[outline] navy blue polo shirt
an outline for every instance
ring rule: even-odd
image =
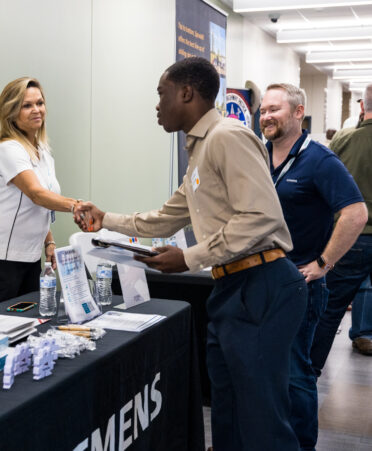
[[[285,161],[274,170],[272,162],[272,142],[266,144],[269,153],[271,174],[276,187],[283,211],[285,219],[292,237],[294,248],[288,255],[296,265],[305,264],[314,260],[324,251],[332,232],[334,220],[334,214],[348,205],[358,202],[363,202],[363,198],[353,178],[336,155],[326,147],[312,140],[306,141],[308,133],[304,130],[302,135],[295,143]],[[294,156],[294,161],[287,172],[278,180],[281,171]],[[304,143],[306,147],[299,152]]]

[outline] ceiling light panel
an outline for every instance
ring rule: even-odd
[[[372,60],[371,62],[361,63],[354,63],[350,62],[347,64],[339,64],[330,66],[326,66],[323,68],[328,69],[338,70],[365,69],[372,69]]]
[[[303,30],[304,32],[308,30],[314,30],[316,29],[325,30],[328,28],[337,29],[341,29],[345,27],[352,29],[352,28],[360,30],[360,27],[372,27],[372,18],[365,19],[358,22],[355,18],[340,19],[327,17],[320,20],[312,20],[304,24],[304,19],[290,22],[279,21],[277,24],[275,24],[278,30],[292,31],[297,29],[298,31]]]
[[[372,61],[372,50],[355,50],[351,51],[340,51],[318,52],[311,52],[306,54],[306,63],[314,64],[319,63],[335,62],[356,61]]]
[[[335,80],[343,80],[364,81],[371,81],[372,79],[372,70],[368,71],[370,72],[362,73],[358,74],[357,72],[353,73],[344,71],[334,71],[332,77]]]
[[[276,0],[260,0],[258,3],[257,0],[233,0],[234,11],[239,13],[244,12],[273,11],[280,11],[294,9],[328,8],[331,7],[354,6],[361,5],[372,5],[372,1],[354,0],[332,0],[334,1],[316,0],[309,1],[303,0],[282,0],[279,2]]]
[[[333,79],[340,79],[345,80],[350,79],[368,79],[372,80],[372,69],[350,69],[346,70],[334,70],[333,73]]]
[[[369,83],[370,82],[362,82],[350,81],[349,84],[349,89],[353,89],[364,90],[365,88]]]
[[[360,41],[352,41],[352,44],[348,43],[344,43],[336,42],[335,44],[328,42],[329,43],[309,44],[302,47],[307,52],[338,51],[346,51],[363,50],[367,50],[372,49],[372,42]]]
[[[304,29],[290,30],[281,30],[277,32],[277,43],[309,42],[342,40],[367,39],[372,39],[372,26],[366,26],[364,27],[351,27],[329,28]]]

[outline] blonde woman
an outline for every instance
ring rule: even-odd
[[[45,98],[41,85],[36,79],[25,77],[13,81],[6,86],[0,96],[0,302],[39,289],[40,262],[43,246],[45,250],[46,260],[51,261],[54,268],[56,265],[54,253],[55,245],[49,224],[54,221],[55,211],[73,212],[78,200],[60,196],[60,187],[55,175],[54,162],[49,150],[45,122],[46,109]]]

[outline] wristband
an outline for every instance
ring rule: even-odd
[[[327,263],[322,255],[320,255],[316,260],[320,268],[324,269],[325,270],[332,270],[334,267],[335,266]]]
[[[52,241],[49,241],[44,244],[45,248],[46,248],[50,245],[52,244],[56,246],[56,245],[55,241],[51,240]]]

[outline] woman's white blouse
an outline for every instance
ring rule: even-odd
[[[45,238],[49,230],[51,217],[51,211],[35,204],[11,182],[14,177],[25,170],[33,170],[43,188],[60,194],[60,187],[55,175],[54,161],[48,150],[40,146],[38,150],[40,159],[36,162],[32,161],[24,147],[18,141],[10,140],[0,143],[0,260],[4,260],[28,262],[34,262],[40,259]]]

